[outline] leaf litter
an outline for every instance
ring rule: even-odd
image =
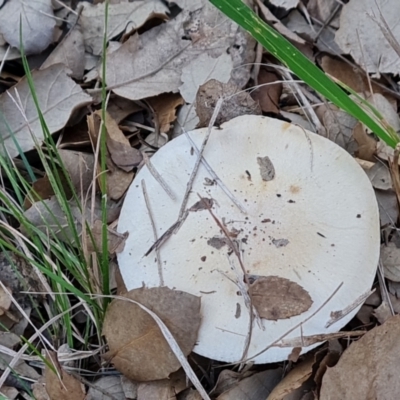
[[[287,77],[273,67],[276,62],[266,53],[256,60],[255,41],[204,0],[164,2],[158,0],[133,2],[120,0],[109,4],[107,64],[105,80],[110,93],[106,119],[107,177],[109,252],[111,257],[124,246],[125,236],[115,230],[121,202],[137,171],[155,151],[175,136],[200,126],[208,126],[219,98],[225,98],[216,124],[243,114],[273,114],[318,132],[315,115],[325,129],[326,136],[356,156],[369,177],[377,198],[382,230],[381,266],[384,276],[375,287],[380,292],[375,302],[366,301],[364,317],[359,313],[353,323],[365,323],[361,330],[332,334],[310,359],[300,355],[302,347],[324,338],[306,336],[282,340],[276,345],[293,347],[286,373],[268,366],[257,372],[249,365],[241,372],[224,367],[215,374],[222,378],[226,373],[228,381],[214,392],[219,399],[263,399],[294,398],[319,393],[321,398],[360,398],[370,394],[360,375],[369,376],[378,396],[389,399],[397,391],[396,382],[380,383],[396,369],[395,361],[382,366],[378,362],[390,356],[398,323],[391,313],[400,311],[396,285],[399,280],[399,242],[396,236],[399,194],[393,182],[393,166],[389,168],[394,152],[353,119],[301,86],[316,112],[312,118],[304,102],[300,108],[290,82],[281,84]],[[101,120],[98,103],[103,37],[104,3],[32,1],[9,0],[0,5],[0,58],[6,65],[0,72],[0,126],[3,156],[14,158],[25,152],[40,170],[41,166],[31,156],[42,143],[44,135],[26,79],[17,68],[19,61],[19,17],[22,22],[22,43],[33,69],[33,79],[40,107],[50,131],[56,140],[60,157],[84,208],[80,209],[73,200],[69,199],[75,225],[92,257],[102,245],[102,227],[99,188],[99,166],[95,165]],[[342,6],[333,1],[310,0],[305,8],[297,1],[274,0],[273,7],[258,1],[261,16],[297,45],[325,71],[370,101],[396,129],[400,129],[397,107],[399,96],[396,91],[399,58],[388,37],[382,16],[398,41],[399,34],[393,20],[398,4],[394,1],[368,1],[361,4],[353,0]],[[138,363],[120,349],[119,339],[108,339],[109,348],[106,357],[123,375],[107,382],[95,380],[86,386],[67,372],[69,367],[49,353],[58,375],[46,368],[47,385],[31,365],[33,359],[28,356],[13,366],[19,375],[39,381],[32,387],[37,398],[66,398],[66,389],[77,398],[107,398],[107,390],[114,384],[114,398],[209,398],[198,382],[188,386],[173,378],[174,374],[189,375],[192,382],[201,377],[209,393],[215,385],[213,360],[200,373],[189,354],[196,341],[195,327],[202,322],[198,313],[199,301],[195,301],[197,312],[184,310],[179,297],[188,295],[168,289],[173,300],[152,300],[151,308],[162,320],[158,322],[146,313],[127,319],[124,304],[118,318],[112,315],[115,299],[107,313],[106,322],[118,335],[131,334],[130,322],[145,321],[151,340],[146,337],[138,350],[147,363]],[[23,315],[35,317],[25,291],[49,293],[49,286],[43,285],[44,276],[31,272],[19,262],[22,278],[31,284],[22,286],[7,278],[11,270],[1,269],[1,281],[8,289],[1,289],[0,322],[11,330],[8,340],[0,334],[0,351],[5,362],[0,368],[5,371],[19,344],[19,335],[26,335],[28,322]],[[30,183],[31,190],[24,200],[24,215],[44,233],[53,226],[60,239],[70,243],[71,232],[48,175],[41,171]],[[252,288],[255,305],[264,318],[265,289],[257,280]],[[163,320],[185,356],[178,361],[170,347],[171,341],[158,328]],[[0,391],[12,398],[25,389],[9,381]],[[273,297],[278,310],[287,312],[286,298],[278,292]],[[296,302],[302,307],[310,307],[307,295],[300,290],[300,300],[290,300],[289,308]],[[44,297],[30,295],[36,306],[42,307]],[[92,237],[81,227],[89,220],[92,224]],[[135,296],[137,303],[147,304],[146,294]],[[167,310],[167,319],[156,310],[167,307],[178,302]],[[177,333],[171,326],[177,318],[182,327]],[[131,368],[135,370],[142,382],[132,381]],[[249,94],[240,90],[256,85],[256,90]],[[251,63],[260,61],[269,65],[253,68]],[[22,313],[16,308],[9,295],[22,306]],[[190,357],[193,370],[183,361]],[[128,359],[129,373],[122,367]],[[352,358],[368,362],[354,364]],[[16,169],[24,164],[15,159]],[[346,54],[346,63],[338,57]],[[212,178],[206,185],[216,185]],[[166,171],[157,171],[162,178]],[[319,57],[317,50],[326,51]],[[258,291],[262,302],[257,303]],[[367,348],[377,350],[368,354]]]

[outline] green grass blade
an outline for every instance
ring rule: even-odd
[[[396,134],[395,137],[377,121],[369,115],[355,102],[332,80],[321,70],[317,67],[278,32],[268,25],[247,6],[240,0],[209,0],[214,5],[230,18],[251,34],[256,40],[285,65],[296,75],[311,87],[329,100],[337,106],[362,122],[390,146],[393,147],[400,141]]]

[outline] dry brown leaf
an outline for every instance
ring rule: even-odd
[[[233,62],[231,56],[227,53],[222,53],[218,58],[213,58],[206,54],[202,54],[198,57],[189,62],[186,66],[182,68],[182,73],[181,78],[182,84],[179,88],[181,94],[186,103],[192,104],[195,101],[197,92],[201,85],[212,79],[214,79],[222,83],[227,83],[229,82],[233,66]]]
[[[124,247],[126,238],[129,233],[121,234],[116,231],[112,229],[108,228],[107,230],[108,248],[108,252],[112,255],[122,251]],[[102,221],[97,219],[92,227],[91,231],[91,235],[87,234],[88,251],[91,252],[95,251],[95,248],[92,242],[91,237],[93,237],[95,243],[98,251],[102,251]]]
[[[346,150],[353,155],[357,152],[358,146],[353,136],[353,130],[357,123],[356,119],[333,105],[323,105],[317,108],[316,112],[325,128],[325,137],[326,137]]]
[[[126,33],[137,29],[156,14],[165,18],[169,10],[160,0],[140,0],[133,2],[124,1],[117,4],[110,4],[108,8],[108,16],[107,39],[110,40],[124,32]],[[95,55],[101,55],[103,46],[104,20],[104,13],[105,9],[104,4],[93,5],[84,1],[84,7],[80,19],[86,50]]]
[[[179,106],[184,104],[183,98],[178,94],[169,93],[165,93],[153,98],[148,99],[149,104],[151,105],[155,112],[155,118],[157,118],[159,129],[161,133],[165,133],[169,131],[172,123],[176,120],[176,110]]]
[[[283,8],[286,10],[290,10],[288,9],[294,8],[298,6],[299,0],[270,0],[270,3],[277,7]]]
[[[341,357],[335,367],[328,369],[323,377],[321,391],[320,400],[344,400],[367,399],[391,400],[397,399],[400,392],[400,381],[397,377],[397,372],[400,367],[400,359],[398,355],[400,351],[400,343],[398,339],[400,335],[400,316],[394,316],[382,325],[375,328],[368,332],[359,340],[351,344]]]
[[[83,36],[78,26],[75,26],[63,39],[52,52],[42,65],[40,69],[46,69],[52,65],[60,63],[65,65],[68,69],[72,78],[79,80],[83,78],[85,66],[85,51],[84,47]]]
[[[0,395],[6,396],[5,397],[5,399],[9,400],[13,400],[16,399],[19,394],[19,391],[14,387],[7,386],[3,385],[0,390]]]
[[[138,159],[129,159],[129,154],[132,154],[130,149],[132,149],[127,138],[123,134],[114,120],[107,113],[105,122],[107,134],[107,146],[108,152],[106,160],[107,170],[107,192],[110,198],[114,200],[120,199],[130,185],[134,176],[134,172],[127,172],[116,165],[110,152],[110,147],[113,152],[115,158],[118,162],[118,157],[121,156],[123,162],[132,162],[133,165],[124,167],[132,170]],[[101,123],[101,110],[99,110],[87,117],[89,132],[92,142],[93,147],[96,148],[99,136],[99,131]],[[98,181],[100,178],[100,165],[98,165]],[[133,151],[135,158],[138,153],[138,150],[134,149]],[[118,152],[118,148],[120,151],[122,146],[124,152]],[[128,160],[125,159],[128,154]]]
[[[250,371],[245,371],[237,372],[229,369],[225,369],[220,372],[217,382],[210,394],[216,396],[230,389],[237,384],[240,380],[249,377],[255,373]]]
[[[262,85],[260,87],[253,91],[251,95],[254,100],[259,102],[261,108],[263,112],[268,113],[273,113],[278,114],[280,110],[279,107],[279,103],[280,97],[282,93],[282,84],[280,81],[281,78],[276,74],[274,72],[270,72],[263,68],[261,68],[258,75],[258,85]]]
[[[25,210],[30,208],[32,204],[31,199],[35,201],[39,201],[42,199],[49,199],[54,195],[54,191],[50,181],[47,175],[36,180],[32,185],[32,187],[29,193],[25,198],[23,206]]]
[[[246,115],[261,115],[262,113],[261,109],[258,103],[253,100],[247,92],[240,91],[238,87],[232,83],[224,84],[215,80],[210,80],[200,87],[196,99],[195,108],[200,121],[198,125],[199,128],[208,126],[210,120],[214,111],[217,101],[222,97],[226,98],[222,105],[222,106],[215,122],[216,125],[221,125],[222,123],[230,120],[237,116]]]
[[[381,260],[385,277],[390,280],[396,282],[400,282],[400,248],[398,248],[394,242],[390,242],[386,245],[381,245]]]
[[[389,305],[386,301],[383,301],[379,307],[374,310],[373,314],[380,324],[382,324],[392,317],[393,315]]]
[[[307,9],[310,15],[318,20],[323,23],[327,22],[331,17],[333,12],[338,8],[338,4],[336,0],[310,0],[307,4]],[[339,28],[339,23],[338,18],[341,13],[337,12],[336,13],[335,17],[329,21],[329,25],[335,28]]]
[[[167,378],[173,372],[180,368],[180,364],[166,341],[157,324],[152,317],[138,306],[130,302],[121,300],[113,300],[106,313],[103,330],[109,346],[109,351],[104,357],[113,363],[117,369],[130,379],[142,381],[147,381]],[[180,291],[176,291],[163,287],[158,288],[142,288],[129,291],[124,296],[139,303],[155,312],[163,321],[169,329],[185,355],[190,353],[196,341],[200,322],[200,298]]]
[[[46,385],[44,376],[41,376],[32,386],[32,392],[36,400],[50,400],[50,398],[46,390]]]
[[[364,304],[357,313],[356,316],[359,321],[363,324],[366,325],[370,324],[372,315],[374,308],[370,306]]]
[[[400,59],[397,53],[393,49],[385,38],[379,26],[381,12],[386,22],[391,28],[393,35],[398,38],[400,33],[400,27],[397,23],[397,17],[400,12],[400,2],[393,0],[377,2],[376,0],[366,0],[361,2],[352,0],[343,6],[340,18],[340,27],[336,34],[335,40],[343,52],[352,56],[356,63],[360,65],[369,73],[391,73],[396,74],[400,73]],[[359,18],[362,14],[363,18]]]
[[[137,394],[137,400],[157,399],[158,400],[176,400],[176,397],[171,386],[169,381],[165,379],[165,380],[154,381],[150,382],[145,382],[139,383]]]
[[[379,208],[380,216],[380,220],[381,226],[388,226],[392,225],[393,226],[396,224],[399,214],[398,204],[396,195],[393,190],[380,191],[382,190],[375,190],[376,195]]]
[[[254,51],[255,41],[246,33],[208,2],[203,0],[203,7],[192,13],[186,11],[181,13],[174,19],[153,28],[138,36],[131,36],[120,48],[108,55],[107,60],[107,73],[106,80],[107,84],[112,91],[120,96],[134,100],[145,98],[168,92],[177,92],[182,83],[181,79],[182,69],[194,59],[204,53],[214,58],[226,53],[231,55],[233,62],[232,80],[240,87],[244,87],[249,78],[249,63],[254,62]],[[119,67],[124,64],[123,70]]]
[[[376,161],[375,155],[377,148],[377,142],[372,136],[368,135],[363,125],[359,121],[355,126],[353,130],[353,136],[356,141],[358,145],[358,149],[355,154],[359,158],[363,160],[372,161]]]
[[[187,388],[187,378],[185,373],[183,369],[179,369],[179,370],[170,375],[169,379],[157,380],[158,381],[145,382],[139,383],[137,390],[137,400],[147,400],[151,399],[164,400],[171,400],[176,399],[176,396]]]
[[[93,154],[86,153],[70,150],[65,150],[61,149],[58,150],[59,154],[64,166],[70,177],[73,186],[77,194],[83,197],[86,197],[90,188],[92,184],[93,178],[94,162],[94,158]]]
[[[332,57],[328,55],[323,55],[320,60],[320,64],[324,72],[332,76],[351,88],[358,93],[370,93],[370,88],[367,77],[362,73],[354,68],[348,63],[337,58]],[[391,97],[379,86],[373,82],[371,82],[372,89],[374,93],[383,93],[391,99]]]
[[[218,396],[216,400],[235,400],[239,399],[248,400],[265,400],[280,380],[282,375],[282,370],[278,368],[273,370],[268,370],[261,372],[255,374],[240,381],[232,388]]]
[[[178,400],[203,400],[203,398],[199,393],[199,392],[191,388],[188,389],[180,395],[179,394]]]
[[[249,293],[252,299],[253,305],[259,313],[260,317],[269,320],[276,320],[288,318],[302,313],[308,310],[311,306],[313,302],[307,291],[298,284],[287,279],[275,276],[269,276],[267,277],[259,277],[249,286]]]
[[[51,400],[85,400],[85,389],[83,384],[76,378],[69,374],[62,368],[57,359],[56,353],[48,350],[46,360],[56,370],[57,374],[46,364],[45,368],[46,390]]]
[[[107,111],[114,121],[118,124],[127,117],[132,114],[140,111],[143,109],[138,104],[130,100],[114,95],[110,99],[107,109]]]
[[[121,377],[117,376],[105,376],[93,382],[93,386],[90,387],[88,391],[87,396],[84,400],[126,400],[126,397],[122,387],[121,381]]]
[[[261,13],[265,21],[272,25],[275,29],[288,39],[293,42],[301,45],[305,45],[306,43],[304,39],[297,35],[285,26],[267,7],[261,0],[257,0],[258,5]]]
[[[6,286],[6,291],[1,285],[0,288],[0,316],[4,315],[6,311],[8,311],[12,303],[11,297],[10,294],[12,295],[12,290]]]
[[[390,173],[388,166],[384,163],[378,161],[366,172],[371,181],[372,184],[375,189],[384,190],[388,190],[392,189],[392,181]]]
[[[74,110],[88,104],[93,100],[67,75],[64,65],[58,64],[43,70],[33,72],[32,75],[36,93],[41,111],[51,134],[56,132],[65,126]],[[32,132],[40,145],[43,138],[43,133],[36,107],[31,96],[26,76],[16,85],[8,91],[0,96],[0,112],[4,118],[0,118],[0,130],[6,148],[11,157],[16,157],[19,153],[9,129],[14,133],[15,138],[23,152],[34,149],[35,143],[32,137]],[[16,92],[21,100],[23,113],[27,117],[22,116],[12,98],[19,102]]]
[[[67,243],[74,244],[73,241],[74,236],[64,211],[55,197],[35,203],[23,214],[27,219],[39,229],[43,232],[47,234],[51,232],[56,235],[59,239]],[[77,233],[80,235],[82,231],[82,224],[86,221],[92,221],[92,215],[94,219],[101,219],[101,203],[100,199],[96,197],[93,211],[91,208],[91,203],[89,199],[84,208],[83,213],[74,200],[71,200],[69,204]],[[112,202],[108,202],[108,211],[107,215],[109,224],[119,216],[120,206]],[[20,228],[27,234],[23,227]]]
[[[26,54],[36,54],[40,53],[44,50],[52,43],[54,30],[56,23],[54,18],[51,0],[38,0],[30,2],[29,6],[22,0],[6,1],[1,8],[0,19],[0,33],[9,44],[15,48],[20,48],[21,43]],[[20,40],[20,23],[21,24],[22,44]]]
[[[314,361],[313,357],[308,357],[307,359],[300,363],[294,366],[294,368],[280,381],[267,398],[267,400],[283,400],[285,396],[289,394],[298,388],[311,377],[313,369]]]

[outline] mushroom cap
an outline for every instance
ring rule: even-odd
[[[266,117],[244,115],[213,129],[203,155],[215,172],[247,211],[242,213],[215,182],[201,163],[188,200],[189,214],[183,225],[160,248],[162,271],[165,286],[200,296],[202,321],[194,352],[213,359],[228,362],[238,362],[242,357],[249,328],[250,313],[236,282],[244,279],[237,255],[207,208],[196,211],[200,198],[211,199],[211,211],[225,228],[240,254],[245,270],[252,281],[269,276],[270,284],[251,291],[253,299],[261,298],[262,328],[254,321],[247,357],[252,357],[274,342],[297,324],[305,322],[287,335],[286,339],[337,332],[355,315],[361,305],[357,301],[372,285],[379,256],[380,241],[378,207],[372,186],[364,171],[348,153],[329,140],[291,124]],[[160,285],[156,251],[144,256],[155,241],[148,209],[145,202],[141,182],[145,182],[158,238],[176,222],[189,178],[197,157],[186,137],[182,135],[163,146],[150,161],[174,192],[176,200],[171,199],[145,166],[140,170],[128,191],[120,216],[118,232],[129,232],[124,249],[118,256],[120,271],[128,290],[142,286],[155,287]],[[287,359],[293,348],[275,346],[254,358],[255,363],[269,363]],[[199,149],[207,131],[205,127],[189,133]],[[351,311],[327,328],[332,312],[343,310],[352,306]],[[313,317],[306,321],[342,283],[340,289]],[[301,349],[306,352],[320,343]]]

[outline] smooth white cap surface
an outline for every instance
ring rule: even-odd
[[[248,214],[241,213],[216,183],[209,185],[213,178],[201,164],[189,198],[188,208],[199,202],[198,194],[213,201],[212,211],[231,234],[241,253],[244,266],[249,275],[282,277],[298,284],[310,295],[312,303],[308,310],[286,319],[270,320],[263,319],[264,331],[254,322],[248,357],[256,354],[318,309],[343,281],[342,286],[333,298],[312,318],[284,339],[339,331],[354,315],[359,306],[329,328],[325,327],[333,312],[347,308],[371,287],[378,262],[380,243],[378,208],[373,189],[365,173],[350,155],[331,141],[286,122],[259,116],[242,116],[223,124],[220,130],[214,127],[204,153],[205,158],[220,178],[245,208]],[[207,209],[198,211],[191,211],[177,234],[171,236],[160,248],[163,278],[166,286],[201,296],[202,322],[194,352],[216,360],[235,362],[241,359],[248,330],[250,314],[236,284],[237,276],[230,266],[232,262],[243,279],[237,256],[224,241],[225,236]],[[152,157],[151,162],[177,196],[172,201],[146,167],[139,172],[128,191],[119,220],[118,232],[130,232],[123,251],[118,255],[119,267],[128,290],[145,285],[149,287],[160,286],[156,251],[144,256],[155,240],[140,181],[145,180],[158,237],[176,222],[187,183],[197,157],[186,137],[182,135],[165,145]],[[274,362],[286,359],[292,347],[273,347],[254,359],[258,363]],[[259,163],[268,158],[273,167],[272,180],[263,180]],[[207,128],[189,132],[199,149]]]

